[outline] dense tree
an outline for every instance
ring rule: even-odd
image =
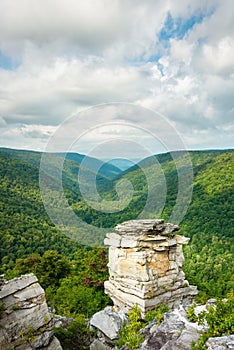
[[[25,273],[29,269],[35,271],[36,266],[40,266],[42,257],[45,252],[52,249],[72,260],[74,269],[72,273],[79,277],[82,286],[85,282],[88,287],[97,287],[103,283],[102,277],[103,269],[102,263],[95,260],[95,255],[85,266],[80,256],[84,258],[88,255],[87,250],[79,250],[80,245],[62,234],[51,222],[43,206],[38,185],[38,175],[40,156],[37,152],[24,153],[12,151],[10,152],[0,152],[0,193],[0,272],[5,272],[14,268],[16,259],[24,259],[17,262],[16,270],[21,273]],[[191,242],[185,250],[186,262],[185,269],[187,277],[191,283],[197,284],[205,297],[214,296],[223,296],[233,288],[234,265],[229,262],[233,260],[234,193],[233,189],[234,177],[232,170],[234,166],[234,151],[198,151],[189,153],[193,163],[194,181],[192,201],[181,225],[182,229],[181,233],[191,237]],[[66,161],[63,172],[64,192],[72,208],[81,219],[95,226],[110,228],[123,221],[137,218],[146,204],[148,187],[146,178],[141,166],[147,169],[148,178],[153,179],[155,175],[154,163],[156,158],[164,172],[167,188],[167,195],[164,209],[161,215],[167,221],[176,202],[178,187],[178,177],[175,164],[170,154],[165,154],[154,157],[150,157],[115,181],[109,181],[98,176],[97,187],[102,197],[108,200],[117,200],[116,184],[119,179],[125,178],[132,183],[134,190],[132,200],[125,210],[115,213],[101,213],[89,207],[80,194],[76,180],[79,169],[79,163],[70,160]],[[103,237],[96,236],[80,227],[67,227],[68,235],[78,238],[84,245],[103,244]],[[154,189],[160,204],[163,185],[160,175]],[[152,218],[159,216],[158,209],[149,206],[148,216]],[[43,284],[48,288],[53,288],[46,283],[50,275],[45,266],[45,274]],[[54,286],[59,278],[51,274]],[[56,170],[56,160],[52,159],[51,166]],[[37,255],[26,260],[33,253]],[[53,267],[53,253],[50,261]],[[53,300],[54,289],[51,294]],[[38,275],[43,274],[38,270]]]

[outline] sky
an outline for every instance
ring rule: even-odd
[[[187,149],[233,148],[234,134],[234,39],[233,0],[103,0],[0,0],[0,146],[22,149],[46,150],[50,139],[68,119],[77,115],[77,131],[80,135],[79,125],[85,122],[85,110],[92,108],[93,113],[89,114],[89,127],[79,141],[68,147],[80,153],[89,153],[91,148],[98,147],[118,135],[120,141],[127,135],[127,142],[142,139],[147,144],[143,134],[139,134],[139,127],[144,120],[144,131],[155,129],[157,115],[162,116],[167,125],[171,126],[180,137]],[[112,105],[116,103],[121,105],[122,118],[118,125],[114,123],[116,116],[103,106],[104,120],[98,116],[101,106]],[[155,154],[163,150],[159,142],[147,141],[151,152]],[[135,114],[139,108],[139,115],[133,127],[129,112],[125,112],[124,105],[128,111],[131,104]],[[126,125],[129,121],[129,128],[126,132]],[[156,112],[155,118],[150,112]],[[123,141],[123,148],[128,148]]]

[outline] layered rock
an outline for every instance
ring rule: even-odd
[[[38,282],[36,276],[32,274],[28,274],[12,280],[2,282],[0,289],[0,301],[4,307],[4,311],[0,314],[0,350],[7,350],[13,349],[18,350],[41,349],[56,350],[62,350],[59,342],[55,337],[52,329],[53,325],[53,320],[47,306],[44,291]]]
[[[231,336],[213,337],[208,339],[206,343],[208,350],[233,350],[234,348],[234,335],[229,335]]]
[[[194,297],[197,293],[197,288],[189,285],[182,270],[184,259],[182,245],[188,243],[189,239],[175,233],[180,229],[177,225],[166,223],[162,220],[157,220],[134,220],[125,222],[116,226],[115,232],[107,234],[104,244],[109,246],[109,280],[105,282],[105,291],[113,301],[117,310],[122,309],[128,310],[137,304],[141,310],[143,315],[157,304],[164,303],[171,307],[175,308],[181,304],[188,305],[192,303]]]

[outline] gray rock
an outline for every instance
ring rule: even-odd
[[[140,333],[146,338],[137,350],[191,350],[191,343],[196,342],[201,334],[200,332],[201,328],[197,323],[190,322],[187,318],[185,309],[181,306],[180,308],[169,312],[164,315],[164,320],[159,326],[156,322],[156,320],[151,321],[147,326],[141,329]],[[234,350],[234,335],[227,336],[209,339],[206,344],[209,350]],[[98,339],[94,340],[90,348],[92,350],[105,350],[116,349],[113,344],[111,346],[111,339],[107,337],[108,331],[103,332],[103,326],[100,326],[100,318],[103,319],[103,311],[98,314],[98,329],[102,328],[101,332],[106,336],[102,336]],[[123,319],[123,313],[114,313],[109,307],[104,310],[106,321],[108,323],[108,317],[111,317],[111,321],[115,323],[114,329],[116,332],[116,322],[118,325],[119,319]],[[123,346],[120,350],[127,350],[127,346]],[[112,320],[114,315],[114,321]],[[104,327],[107,327],[106,323]],[[111,330],[111,331],[113,335],[113,330]]]
[[[162,232],[164,227],[164,220],[160,219],[150,219],[144,220],[146,219],[142,220],[132,220],[124,222],[116,226],[115,230],[119,233],[122,234],[122,233],[126,233],[134,235],[138,233],[147,232],[152,231],[157,229],[158,232]]]
[[[161,325],[157,325],[154,321],[151,325],[150,329],[146,332],[143,330],[142,332],[146,338],[139,348],[139,350],[191,350],[191,341],[197,341],[200,334],[198,326],[194,323],[189,322],[185,316],[186,314],[185,310],[181,306],[181,308],[169,312],[164,315],[164,320]]]
[[[105,309],[93,315],[90,321],[90,326],[94,327],[100,331],[107,337],[112,341],[116,339],[118,339],[118,333],[122,327],[123,319],[120,314],[113,311],[111,307],[106,307]]]
[[[31,346],[35,349],[40,349],[44,347],[48,347],[53,339],[53,337],[54,335],[52,330],[42,332],[39,336],[34,337],[36,338],[31,341]]]
[[[4,302],[5,309],[1,316],[0,323],[0,349],[9,350],[13,348],[17,348],[17,350],[39,349],[62,350],[59,341],[54,336],[52,328],[53,326],[53,320],[46,303],[44,291],[38,282],[36,276],[32,274],[28,274],[12,280],[4,282],[1,286],[0,295],[0,301]]]
[[[95,339],[90,346],[90,350],[111,350],[111,348],[107,345],[103,343],[97,339]]]
[[[24,289],[27,287],[28,287],[36,282],[38,282],[37,277],[33,274],[32,273],[30,274],[24,275],[18,278],[15,278],[9,281],[6,281],[2,286],[0,292],[0,299],[2,299],[6,297],[7,296],[14,294],[14,293]]]
[[[61,327],[65,329],[69,326],[71,322],[75,320],[76,319],[72,318],[63,317],[59,315],[55,315],[54,317],[53,315],[54,327],[59,328]]]
[[[53,338],[50,344],[49,345],[45,350],[63,350],[60,344],[60,343],[56,337],[53,337]]]
[[[196,330],[194,328],[193,332],[192,330],[184,329],[186,330],[183,330],[181,335],[176,341],[174,345],[173,350],[191,350],[191,343],[195,341],[196,343],[197,341],[199,336]]]
[[[206,343],[206,345],[208,348],[208,350],[234,350],[234,335],[229,335],[231,336],[213,337],[208,339]]]
[[[107,232],[106,237],[104,241],[104,245],[112,246],[116,247],[120,247],[121,245],[121,236],[119,234],[115,233],[111,232],[113,233],[108,233]]]

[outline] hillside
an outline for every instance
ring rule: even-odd
[[[183,233],[191,238],[191,242],[185,250],[186,263],[184,269],[190,282],[197,285],[201,289],[210,296],[215,295],[225,295],[226,292],[234,288],[234,269],[233,265],[234,257],[234,176],[233,172],[234,166],[234,151],[192,151],[190,155],[193,165],[194,178],[192,199],[186,215],[180,225],[183,229]],[[161,216],[167,220],[170,216],[172,209],[176,202],[178,187],[178,180],[175,165],[169,154],[156,156],[163,169],[167,183],[167,199],[165,207]],[[123,176],[131,180],[138,189],[139,197],[138,203],[135,203],[135,212],[141,208],[140,204],[144,198],[146,186],[144,183],[144,175],[140,169],[135,169]],[[152,157],[145,160],[140,165],[146,167],[149,173],[155,160]]]
[[[183,230],[183,234],[191,238],[190,244],[185,250],[186,262],[185,271],[190,282],[197,285],[206,295],[213,296],[217,295],[222,296],[234,288],[234,264],[229,262],[234,262],[234,237],[233,233],[234,221],[234,177],[233,173],[234,163],[234,151],[229,150],[225,151],[191,151],[190,155],[193,166],[193,190],[192,199],[187,212],[180,225]],[[118,180],[126,179],[130,181],[134,189],[132,201],[122,212],[112,214],[98,213],[86,206],[86,210],[82,212],[82,207],[73,202],[72,206],[79,216],[95,225],[99,224],[108,227],[114,226],[123,221],[133,219],[140,216],[147,202],[148,182],[151,183],[153,195],[147,206],[147,217],[161,217],[168,221],[176,202],[178,187],[178,178],[176,166],[170,154],[162,154],[145,160],[131,169],[112,183],[106,183],[104,198],[111,200],[117,199],[115,188]],[[165,206],[163,211],[160,215],[160,207],[163,203],[163,176],[158,172],[157,183],[154,183],[155,171],[155,157],[164,171],[167,193]],[[158,202],[158,207],[154,208],[154,201]]]
[[[79,245],[71,241],[57,230],[50,220],[45,211],[40,195],[38,183],[38,168],[28,163],[5,154],[0,154],[0,175],[1,179],[0,186],[0,252],[1,270],[15,265],[15,258],[24,257],[34,252],[42,254],[49,249],[54,249],[69,255],[76,251]]]
[[[234,286],[233,277],[234,273],[232,260],[234,256],[233,245],[234,210],[233,206],[234,200],[233,184],[234,152],[229,150],[226,151],[196,151],[190,152],[194,175],[192,200],[184,219],[180,224],[184,235],[191,237],[191,241],[185,252],[186,260],[185,271],[190,282],[197,285],[208,295],[223,295]],[[34,253],[43,254],[47,249],[52,249],[71,257],[79,246],[79,242],[85,245],[95,245],[103,243],[103,235],[96,236],[80,227],[67,226],[67,234],[76,239],[77,243],[68,239],[53,225],[44,208],[39,191],[38,176],[40,153],[36,152],[24,152],[4,149],[0,153],[0,189],[1,193],[0,200],[0,249],[1,271],[13,267],[16,258],[22,258]],[[162,154],[144,160],[112,181],[100,175],[97,178],[97,187],[102,197],[107,200],[114,200],[118,199],[115,187],[119,180],[126,179],[130,181],[134,189],[133,198],[125,209],[116,213],[101,213],[89,207],[79,192],[79,187],[76,181],[79,169],[79,162],[67,159],[64,164],[63,175],[63,180],[65,195],[74,212],[84,221],[98,227],[105,227],[109,230],[122,221],[138,218],[145,206],[147,199],[149,178],[152,185],[152,199],[148,201],[146,214],[150,217],[161,217],[168,220],[175,204],[178,190],[178,178],[175,164],[170,154]],[[91,169],[85,169],[87,188],[89,184],[89,176],[93,176]],[[56,172],[56,156],[53,156],[51,164],[52,172]],[[163,173],[154,168],[155,158],[163,169]],[[164,175],[166,180],[166,203],[163,207],[163,190],[165,190]],[[49,173],[48,178],[48,183],[53,183],[54,179]],[[154,207],[155,197],[158,205]],[[163,213],[159,211],[164,207]]]
[[[9,149],[0,149],[0,216],[0,271],[4,271],[6,268],[13,267],[16,259],[25,257],[32,253],[38,253],[42,255],[45,251],[52,249],[71,257],[80,245],[79,243],[88,245],[99,244],[102,242],[102,238],[94,239],[92,235],[86,232],[79,232],[77,237],[77,227],[67,227],[69,236],[76,234],[77,242],[72,241],[63,234],[53,224],[47,214],[42,201],[39,186],[39,169],[41,157],[41,152],[25,151],[20,151]],[[66,159],[64,163],[63,181],[64,189],[66,196],[74,201],[79,202],[81,198],[76,180],[79,172],[79,162]],[[46,174],[46,180],[52,188],[56,181],[51,174],[56,174],[58,170],[57,165],[58,155],[52,155],[50,158],[50,175]],[[98,174],[97,180],[101,186],[107,179]],[[88,180],[92,173],[90,169],[83,169],[88,182]],[[110,167],[111,172],[115,167]]]
[[[98,159],[91,157],[86,156],[82,154],[71,152],[67,153],[54,153],[53,156],[61,157],[67,160],[69,160],[72,162],[65,162],[68,166],[71,177],[75,182],[77,173],[76,173],[75,169],[79,168],[80,165],[85,158],[85,168],[91,172],[97,173],[96,169],[98,169],[98,174],[100,178],[105,178],[110,180],[115,178],[120,175],[121,175],[122,171],[116,166],[110,163],[105,163]],[[39,167],[41,159],[42,152],[33,151],[25,150],[18,150],[6,148],[0,148],[0,153],[6,154],[11,156],[25,161]]]

